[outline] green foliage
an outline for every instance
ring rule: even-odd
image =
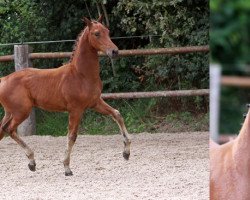
[[[152,125],[152,120],[149,116],[151,108],[157,103],[154,99],[140,99],[138,100],[133,101],[129,101],[123,100],[123,101],[119,103],[110,101],[109,103],[114,107],[119,107],[119,110],[123,117],[129,132],[136,133],[138,133],[144,131],[150,130],[150,129]],[[105,116],[91,112],[88,111],[85,116],[83,122],[83,128],[85,133],[92,134],[112,134],[119,133],[119,129],[117,125],[109,116]]]
[[[115,107],[118,106],[120,111],[123,116],[124,120],[129,132],[138,133],[143,131],[150,130],[153,123],[151,118],[149,116],[151,108],[156,105],[156,101],[153,99],[141,99],[143,100],[129,101],[123,101],[117,105],[115,105],[115,102],[108,102]],[[37,109],[36,108],[37,128],[37,134],[42,135],[54,135],[52,136],[67,135],[68,113],[53,113]],[[80,128],[80,134],[89,134],[93,135],[98,134],[116,134],[120,132],[120,131],[117,125],[110,116],[104,116],[94,112],[90,110],[87,110],[83,117]]]
[[[37,128],[36,133],[39,135],[51,135],[55,136],[62,135],[67,135],[68,118],[68,114],[66,113],[53,113],[45,111],[38,109],[36,109],[36,118]]]
[[[166,115],[165,119],[165,123],[168,125],[168,129],[171,131],[169,132],[191,131],[207,131],[209,126],[209,115],[208,113],[203,115],[194,115],[193,113],[186,111],[188,112],[180,112],[182,113],[176,112]]]
[[[117,9],[113,10],[115,16],[119,17],[121,13],[126,13],[126,18],[122,18],[120,23],[117,26],[123,30],[128,34],[144,35],[145,33],[151,35],[157,34],[161,36],[158,38],[150,39],[145,48],[164,47],[188,46],[195,45],[208,45],[209,13],[208,1],[184,1],[180,0],[166,1],[139,1],[134,1],[126,0],[124,1],[119,1],[117,5]],[[171,89],[204,88],[208,88],[208,54],[189,54],[187,55],[165,56],[151,56],[147,57],[142,65],[142,68],[145,72],[144,77],[150,85],[157,83],[162,86]]]
[[[208,39],[209,16],[209,12],[208,1],[186,1],[182,0],[162,1],[152,0],[154,1],[134,1],[127,0],[123,1],[119,1],[117,5],[117,9],[113,10],[114,15],[119,17],[120,13],[127,13],[126,18],[123,18],[118,26],[129,34],[134,33],[160,34],[161,36],[160,40],[151,41],[153,43],[162,44],[164,48],[165,46],[193,45],[207,45]]]
[[[23,42],[27,37],[31,40],[41,40],[41,33],[46,32],[46,24],[43,23],[46,22],[45,17],[41,16],[37,17],[40,11],[40,9],[37,4],[32,1],[22,0],[7,0],[5,1],[1,1],[0,6],[0,22],[1,38],[1,42],[5,41],[12,42]]]
[[[250,41],[250,27],[249,14],[250,16],[249,2],[243,1],[239,1],[221,0],[219,1],[215,0],[210,1],[211,9],[211,31],[210,35],[211,39],[212,56],[212,60],[220,63],[227,64],[226,68],[232,68],[234,64],[240,64],[249,63],[250,59],[249,55],[250,51],[249,47]],[[237,68],[242,66],[237,65]]]
[[[246,103],[249,103],[250,95],[250,90],[248,89],[232,88],[222,88],[222,94],[220,103],[221,103],[220,127],[221,134],[222,133],[231,133],[238,134],[242,124],[244,120],[243,117],[243,113],[247,113]]]
[[[118,103],[114,101],[108,101],[112,106],[119,109],[124,119],[126,125],[128,129],[129,133],[154,132],[165,131],[173,132],[196,131],[204,131],[208,130],[208,114],[203,114],[196,116],[197,115],[188,111],[180,112],[174,112],[167,115],[163,117],[159,117],[157,111],[159,109],[161,109],[157,100],[155,99],[139,99],[137,100],[132,100],[126,101],[124,100]],[[102,135],[119,134],[120,131],[117,125],[110,116],[104,116],[94,112],[91,110],[87,110],[83,117],[80,128],[80,134],[89,134],[93,135],[102,134]],[[37,128],[37,134],[42,135],[48,135],[59,136],[67,134],[68,114],[66,113],[55,113],[47,112],[36,108]]]
[[[228,0],[211,0],[210,3],[211,13],[210,17],[211,21],[210,41],[211,53],[211,61],[221,63],[223,74],[230,75],[249,76],[250,50],[250,23],[249,19],[250,15],[250,5],[249,1],[240,0],[236,1]],[[221,108],[220,123],[221,125],[220,132],[225,133],[238,133],[242,122],[242,115],[245,111],[245,104],[249,102],[249,90],[232,88],[228,87],[222,89],[221,96],[221,103],[220,101]]]
[[[122,58],[115,60],[113,60],[113,64],[116,72],[115,76],[113,73],[111,65],[112,65],[111,61],[107,58],[101,59],[101,67],[102,65],[101,73],[101,77],[103,81],[103,88],[105,92],[124,91],[136,91],[142,89],[142,84],[141,84],[139,79],[136,75],[133,70],[134,67],[139,65],[143,62],[142,58],[135,57],[131,57],[129,58]]]

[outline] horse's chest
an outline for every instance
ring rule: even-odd
[[[92,107],[92,105],[96,103],[97,99],[98,101],[101,95],[101,88],[96,87],[92,88],[81,87],[83,88],[76,89],[72,91],[69,97],[69,103],[74,103],[80,105],[82,106],[80,107]]]

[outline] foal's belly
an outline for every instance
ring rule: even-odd
[[[35,101],[34,104],[34,106],[48,111],[56,111],[60,112],[63,111],[67,111],[67,107],[64,103],[56,102],[58,103],[47,101],[49,102],[40,102]]]
[[[48,98],[50,97],[44,97],[40,99],[34,99],[34,106],[45,110],[52,111],[56,111],[60,112],[74,110],[74,109],[78,110],[82,110],[95,107],[95,106],[99,100],[101,95],[101,92],[97,92],[99,93],[82,93],[77,96],[72,95],[65,98],[61,97],[53,98],[54,97]]]

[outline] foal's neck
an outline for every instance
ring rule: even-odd
[[[71,62],[75,68],[77,72],[83,76],[87,79],[94,79],[99,78],[99,63],[97,50],[93,48],[89,42],[88,37],[88,33],[89,33],[88,29],[85,29],[82,35],[81,35],[77,44],[75,52]]]
[[[243,124],[239,134],[236,140],[235,139],[234,151],[236,154],[237,155],[241,157],[244,161],[248,163],[250,169],[250,112],[249,112]]]

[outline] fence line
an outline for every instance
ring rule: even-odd
[[[221,84],[224,86],[229,86],[244,87],[250,87],[250,77],[246,77],[234,76],[222,76],[221,79]]]
[[[144,92],[136,92],[118,93],[103,93],[102,96],[103,99],[122,99],[127,98],[125,99],[138,98],[143,98],[162,97],[171,97],[190,96],[202,96],[209,95],[209,89],[197,89],[195,90],[184,90],[166,91],[162,91]]]
[[[191,46],[187,47],[178,47],[164,48],[144,49],[139,49],[123,50],[119,50],[119,57],[132,56],[158,55],[167,54],[181,54],[185,53],[204,52],[209,52],[209,46]],[[51,52],[49,53],[30,53],[29,56],[30,59],[40,59],[65,58],[69,58],[72,54],[72,52]],[[0,62],[4,62],[13,61],[14,59],[14,55],[6,55],[4,56],[0,56]],[[99,56],[107,56],[101,52],[99,52]]]

